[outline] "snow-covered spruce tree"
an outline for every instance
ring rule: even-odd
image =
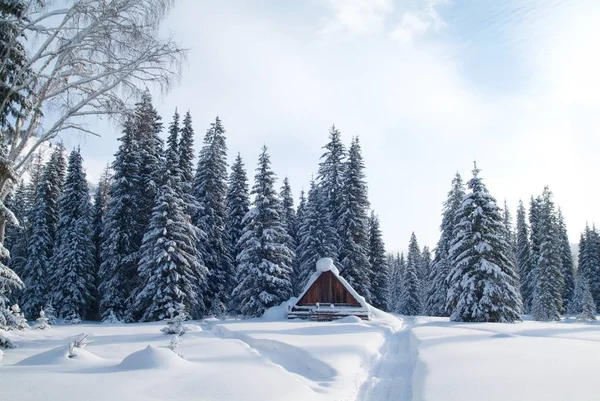
[[[535,291],[537,280],[537,266],[540,254],[540,248],[542,240],[542,233],[541,229],[542,219],[541,205],[542,201],[541,196],[535,197],[532,196],[530,200],[529,214],[530,242],[530,253],[531,265],[526,277],[522,277],[521,280],[526,282],[528,287],[531,289],[530,298],[524,301],[527,306],[529,311],[531,312],[533,303],[533,295]]]
[[[94,269],[93,273],[94,279],[94,285],[92,291],[92,301],[89,312],[89,318],[92,320],[100,320],[99,309],[99,297],[98,288],[100,284],[99,272],[102,261],[102,235],[104,224],[104,217],[106,213],[108,205],[111,175],[109,166],[107,166],[101,176],[94,194],[91,214],[92,236],[92,240],[94,248]]]
[[[67,320],[79,320],[88,317],[95,285],[94,262],[94,245],[92,240],[91,207],[89,192],[89,188],[83,168],[83,162],[79,148],[71,152],[65,181],[64,190],[58,200],[59,218],[51,263],[50,283],[51,295],[50,300],[55,307],[58,317]]]
[[[178,140],[178,130],[173,123],[169,132],[165,167],[163,173],[164,181],[158,192],[159,194],[154,204],[152,217],[143,239],[140,251],[140,260],[138,266],[138,272],[140,279],[140,287],[135,291],[136,297],[132,306],[133,316],[140,316],[140,321],[152,321],[165,319],[175,315],[184,316],[188,310],[199,317],[207,310],[203,299],[206,289],[206,280],[207,270],[202,263],[201,254],[197,247],[196,231],[189,221],[182,191],[181,178],[182,173],[179,167]]]
[[[534,319],[540,321],[547,321],[560,320],[560,315],[564,312],[562,298],[564,279],[562,272],[562,266],[559,230],[552,194],[548,187],[545,186],[539,206],[539,214],[540,244],[536,268],[536,277],[531,312]]]
[[[431,282],[429,280],[431,273],[431,253],[428,246],[424,246],[421,253],[420,263],[418,272],[419,276],[420,291],[419,296],[421,303],[422,309],[421,313],[425,314],[425,304],[427,296],[430,291]]]
[[[371,267],[371,304],[377,308],[387,311],[389,310],[388,301],[389,297],[388,290],[389,265],[386,256],[385,247],[383,239],[378,216],[372,210],[369,221],[369,250],[368,254]]]
[[[226,200],[227,204],[227,220],[229,243],[232,250],[232,256],[238,257],[239,251],[237,246],[244,227],[243,220],[250,207],[250,200],[247,175],[243,161],[239,152],[233,165],[232,165],[228,183]]]
[[[281,202],[281,209],[282,207],[281,216],[282,222],[289,236],[288,248],[294,251],[297,247],[296,239],[297,235],[296,228],[297,223],[296,220],[297,219],[291,187],[288,178],[284,177],[283,184],[279,194]],[[296,254],[292,261],[293,274],[292,272],[293,293],[296,293],[298,282],[298,278],[296,274],[298,271],[298,260]]]
[[[479,170],[475,167],[473,171],[473,177],[467,184],[470,191],[465,197],[457,214],[450,250],[450,255],[452,268],[447,278],[449,285],[447,306],[451,312],[450,319],[455,321],[490,322],[514,322],[521,319],[522,302],[518,289],[517,274],[510,258],[510,246],[505,239],[505,231],[501,211],[479,176]]]
[[[517,267],[516,256],[516,237],[514,229],[513,230],[512,213],[511,215],[506,199],[504,202],[503,214],[503,218],[505,229],[506,242],[510,245],[510,250],[511,254],[510,255],[513,261],[513,265]]]
[[[526,212],[523,202],[519,200],[519,205],[517,211],[516,238],[516,254],[517,270],[519,274],[520,282],[520,289],[522,297],[524,310],[525,313],[530,313],[531,309],[531,303],[534,290],[532,276],[531,272],[533,268],[533,262],[531,254],[529,228],[528,226]]]
[[[300,193],[299,202],[296,212],[296,225],[295,230],[297,238],[298,237],[298,233],[303,220],[305,215],[307,199],[306,200],[306,195],[304,189],[302,189]]]
[[[407,257],[402,277],[402,289],[399,302],[399,313],[404,315],[413,316],[417,315],[421,312],[420,287],[419,273],[418,270],[421,264],[421,254],[414,231],[410,239]]]
[[[575,284],[575,273],[574,262],[565,222],[560,208],[558,208],[557,220],[562,271],[564,282],[563,292],[562,296],[564,309],[568,309],[568,305],[573,296]]]
[[[102,232],[102,249],[101,253],[102,263],[99,270],[100,314],[103,321],[108,319],[121,320],[125,317],[126,309],[126,299],[133,290],[132,285],[133,279],[137,274],[137,267],[139,244],[137,240],[138,225],[136,220],[139,198],[136,190],[139,186],[139,178],[140,161],[138,149],[138,142],[135,136],[133,119],[129,118],[124,125],[123,134],[120,139],[121,143],[112,165],[113,175],[109,190],[109,199]]]
[[[58,218],[58,200],[63,188],[66,169],[66,162],[63,145],[57,145],[45,167],[39,186],[37,200],[32,210],[32,226],[29,241],[29,253],[22,273],[25,287],[21,297],[21,304],[25,315],[31,318],[37,318],[39,312],[49,299],[50,293],[50,280],[51,276],[50,263],[52,256]]]
[[[332,240],[334,236],[332,232],[333,228],[330,220],[330,216],[326,211],[326,200],[318,185],[312,180],[311,185],[298,234],[298,245],[296,250],[298,257],[298,274],[297,287],[299,291],[303,289],[306,284],[315,270],[316,263],[319,259],[333,255],[337,252],[335,244]]]
[[[198,165],[194,181],[194,195],[198,203],[199,209],[193,218],[194,225],[207,235],[199,237],[204,262],[209,271],[208,282],[208,292],[206,296],[207,307],[210,306],[210,313],[221,314],[228,310],[229,298],[235,282],[235,269],[232,258],[232,252],[229,242],[226,222],[227,168],[227,151],[225,130],[218,116],[215,121],[207,131],[202,148],[199,155]]]
[[[341,245],[338,236],[340,232],[338,225],[339,224],[342,211],[342,190],[344,178],[344,170],[346,166],[346,149],[341,139],[341,135],[334,125],[329,130],[329,141],[324,147],[325,151],[321,158],[317,175],[317,182],[324,199],[325,210],[334,229],[327,235],[334,235],[326,241],[333,243],[338,251]],[[336,254],[328,256],[336,262],[339,262],[337,251]]]
[[[249,316],[260,316],[268,308],[279,304],[290,297],[292,293],[292,260],[295,253],[287,247],[288,235],[281,221],[280,215],[281,207],[274,185],[276,176],[271,169],[267,148],[263,147],[262,152],[260,156],[252,192],[254,196],[253,206],[244,219],[245,226],[240,242],[241,252],[238,256],[238,284],[233,292],[234,302],[239,308],[242,314]]]
[[[180,132],[180,137],[178,146],[179,154],[179,167],[181,171],[181,182],[184,201],[186,205],[188,215],[193,216],[197,209],[196,200],[193,194],[194,166],[193,164],[194,156],[194,132],[192,124],[192,118],[189,110],[185,115]]]
[[[456,215],[461,206],[465,192],[463,182],[461,176],[457,173],[453,179],[451,189],[443,205],[442,222],[440,226],[441,233],[436,247],[435,254],[431,267],[429,277],[430,287],[425,302],[425,314],[431,316],[448,316],[452,312],[446,308],[446,302],[448,290],[447,276],[451,267],[449,256],[449,251],[456,220]]]
[[[399,302],[402,290],[402,277],[404,270],[405,265],[404,254],[396,254],[396,256],[390,255],[389,262],[390,267],[390,271],[388,296],[388,300],[389,310],[392,312],[398,312]]]
[[[585,276],[590,287],[590,290],[598,308],[600,305],[600,235],[594,225],[590,228],[586,228],[586,233],[583,265],[579,268]]]
[[[338,257],[342,268],[341,275],[349,282],[351,286],[369,302],[371,301],[370,286],[371,268],[368,258],[368,215],[369,203],[367,193],[367,185],[365,180],[364,167],[359,140],[354,138],[348,153],[348,159],[345,164],[344,169],[339,216],[336,225],[339,234],[340,244]]]

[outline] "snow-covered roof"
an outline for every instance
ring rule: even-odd
[[[334,264],[332,259],[328,258],[321,258],[316,264],[316,272],[311,276],[300,295],[294,303],[290,305],[290,308],[296,306],[299,301],[301,300],[322,273],[329,271],[341,282],[344,287],[361,306],[361,307],[369,311],[369,306],[363,296],[359,295],[345,279],[340,276],[340,272]]]

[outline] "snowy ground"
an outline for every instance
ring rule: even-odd
[[[598,400],[595,377],[600,369],[600,324],[526,322],[514,325],[449,323],[446,319],[421,318],[401,320],[381,313],[375,321],[366,323],[350,318],[337,322],[280,321],[269,319],[188,322],[191,331],[183,336],[179,351],[186,359],[181,359],[165,347],[170,337],[160,333],[161,324],[55,326],[48,331],[9,332],[8,336],[20,346],[16,349],[8,350],[0,364],[1,400],[79,400],[263,400],[512,400]],[[93,341],[77,358],[66,358],[66,345],[74,336],[85,331]]]

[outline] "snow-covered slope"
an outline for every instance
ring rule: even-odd
[[[427,401],[530,400],[598,400],[595,377],[600,369],[600,324],[571,322],[553,323],[525,322],[518,324],[478,324],[450,323],[447,319],[425,318],[407,318],[403,321],[374,309],[375,320],[367,322],[351,317],[332,322],[287,321],[281,318],[281,310],[273,309],[264,319],[188,322],[190,331],[181,337],[180,357],[167,348],[171,337],[160,333],[161,324],[87,324],[76,326],[56,326],[46,331],[11,332],[7,334],[20,347],[6,351],[0,366],[1,400],[37,401],[106,400],[116,401],[177,400],[293,400]],[[68,358],[68,341],[86,331],[93,342],[73,358]]]

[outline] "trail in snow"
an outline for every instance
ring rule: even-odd
[[[388,400],[401,401],[410,401],[412,398],[412,376],[414,368],[414,363],[410,347],[410,333],[408,327],[405,327],[400,331],[395,332],[388,337],[380,350],[380,357],[368,378],[361,388],[357,401],[384,401]]]

